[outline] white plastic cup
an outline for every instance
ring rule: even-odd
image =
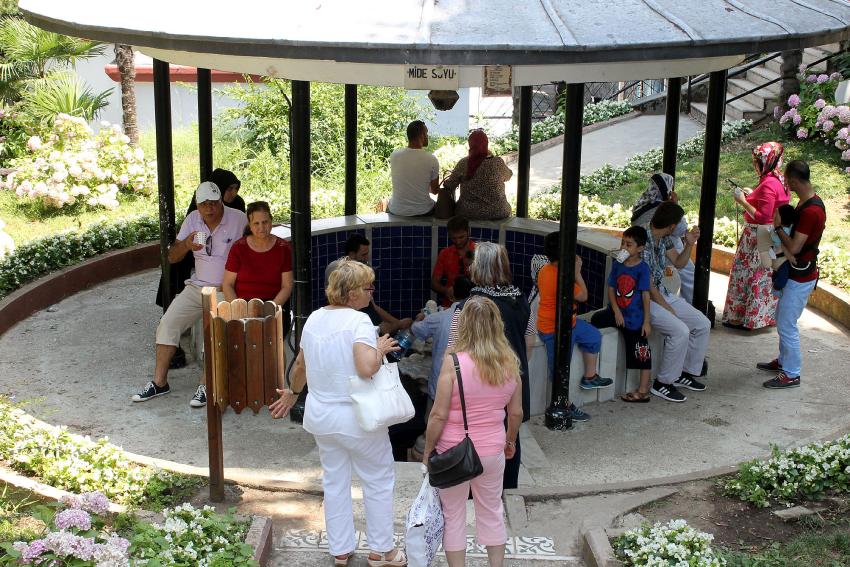
[[[204,246],[206,243],[208,237],[207,233],[201,231],[197,231],[194,235],[193,242],[198,245]]]

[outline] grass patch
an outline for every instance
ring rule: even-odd
[[[18,490],[4,483],[0,483],[0,534],[0,542],[22,540],[27,541],[37,538],[47,526],[36,511],[43,509],[44,505],[30,496],[28,492]]]
[[[844,522],[843,526],[834,526],[827,528],[819,527],[796,537],[785,543],[774,543],[765,549],[752,553],[733,551],[724,551],[721,555],[726,561],[727,567],[788,567],[811,566],[838,567],[850,565],[850,523]]]
[[[758,181],[752,166],[752,148],[765,141],[778,140],[785,146],[784,163],[796,159],[804,159],[810,164],[813,184],[825,203],[828,211],[827,227],[822,241],[846,248],[850,245],[850,176],[842,172],[843,167],[839,152],[834,147],[815,141],[803,141],[787,138],[785,132],[774,126],[754,131],[740,139],[726,144],[721,150],[716,216],[736,219],[736,206],[731,188],[726,180],[730,178],[743,186],[752,186]],[[698,212],[702,177],[702,154],[677,163],[676,180],[676,190],[680,198],[680,204],[689,214]],[[646,188],[648,180],[641,180],[628,184],[617,190],[604,192],[598,195],[600,202],[611,205],[617,202],[629,208]],[[738,212],[738,217],[743,223],[743,212]]]

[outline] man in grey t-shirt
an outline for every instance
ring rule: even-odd
[[[395,150],[390,157],[390,162],[393,191],[388,210],[392,214],[404,216],[424,216],[432,214],[435,205],[429,194],[437,194],[439,187],[439,164],[435,156],[424,149],[428,144],[428,130],[424,122],[417,120],[410,123],[407,128],[408,147]]]

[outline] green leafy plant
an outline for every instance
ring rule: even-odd
[[[850,435],[846,435],[836,440],[824,443],[815,443],[783,451],[776,446],[772,447],[772,456],[766,460],[755,460],[742,464],[737,474],[723,484],[726,493],[752,503],[759,507],[768,507],[772,499],[788,503],[803,499],[817,498],[827,491],[832,490],[844,492],[850,491]]]
[[[74,72],[66,69],[55,69],[48,72],[44,78],[33,79],[23,93],[19,107],[24,115],[32,121],[40,124],[45,128],[51,127],[57,115],[67,115],[80,117],[88,121],[96,119],[102,109],[108,105],[108,100],[113,88],[97,93]]]
[[[651,525],[645,523],[639,528],[628,531],[613,542],[617,556],[628,566],[649,566],[656,567],[677,566],[700,567],[720,567],[726,565],[726,560],[717,555],[711,545],[714,536],[699,531],[688,525],[686,520],[672,520],[666,524],[658,523]]]
[[[243,542],[249,526],[247,522],[238,520],[230,513],[223,515],[216,514],[210,505],[197,509],[187,503],[164,511],[164,522],[160,524],[136,524],[129,553],[142,565],[152,566],[194,567],[254,566],[258,565],[253,559],[253,549]]]
[[[0,399],[0,458],[7,460],[14,469],[33,476],[54,487],[79,493],[97,491],[121,504],[134,505],[145,504],[152,509],[179,501],[200,484],[200,480],[139,465],[129,460],[121,449],[111,444],[104,438],[94,441],[89,438],[70,433],[66,428],[39,425],[22,417],[17,409],[6,400]]]

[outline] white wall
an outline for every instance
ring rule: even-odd
[[[114,58],[110,45],[104,55],[77,64],[77,72],[97,93],[113,87],[108,106],[101,112],[99,120],[105,120],[111,123],[120,124],[122,119],[120,89],[120,84],[111,80],[104,69]],[[435,111],[434,121],[428,121],[429,130],[438,135],[449,135],[466,136],[469,130],[469,110],[470,102],[469,89],[460,89],[460,98],[453,109],[449,111]],[[171,89],[172,117],[173,128],[187,127],[197,122],[197,93],[194,83],[188,84],[172,83]],[[153,83],[136,82],[136,90],[138,125],[141,132],[154,127]],[[237,102],[218,93],[225,84],[213,83],[213,115],[217,114],[223,109],[235,106]],[[408,91],[411,98],[429,106],[427,91]]]

